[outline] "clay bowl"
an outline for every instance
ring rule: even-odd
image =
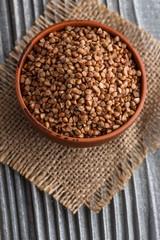
[[[120,33],[111,28],[106,25],[97,22],[84,20],[72,20],[70,21],[64,21],[49,27],[45,29],[35,36],[28,44],[25,48],[20,58],[17,66],[15,82],[16,87],[16,91],[20,105],[25,115],[31,124],[41,133],[52,140],[54,142],[68,146],[73,147],[91,147],[100,145],[108,142],[116,138],[126,130],[136,119],[140,113],[143,107],[145,99],[146,91],[146,78],[145,69],[141,59],[138,53],[134,48],[130,42]],[[122,126],[118,129],[108,134],[102,136],[91,138],[78,138],[68,137],[49,130],[34,118],[27,108],[22,98],[20,86],[20,80],[21,70],[27,56],[33,47],[39,40],[53,31],[58,31],[69,25],[74,26],[89,26],[98,28],[100,27],[108,32],[112,36],[118,35],[123,42],[127,44],[129,50],[132,52],[134,60],[142,73],[141,82],[141,99],[136,111],[134,115]]]

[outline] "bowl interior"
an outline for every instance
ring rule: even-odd
[[[16,75],[16,90],[19,102],[22,109],[25,114],[29,120],[32,124],[33,125],[43,133],[57,138],[62,138],[66,140],[67,141],[77,141],[82,143],[93,142],[100,142],[104,140],[108,141],[114,138],[126,130],[135,120],[138,116],[142,109],[144,104],[146,92],[146,78],[145,69],[141,59],[138,53],[134,47],[132,45],[122,34],[106,25],[92,21],[84,20],[72,20],[70,21],[66,21],[56,24],[45,29],[35,36],[28,44],[24,50],[20,58],[17,66]],[[99,27],[108,32],[111,36],[115,36],[116,35],[120,37],[121,41],[122,41],[127,44],[127,48],[129,49],[133,56],[133,58],[137,65],[138,69],[142,72],[141,81],[141,97],[140,102],[134,115],[123,125],[118,129],[112,132],[105,135],[92,138],[79,138],[67,137],[65,136],[49,130],[46,127],[36,120],[27,108],[23,100],[20,87],[20,80],[21,70],[26,59],[28,54],[29,54],[33,47],[39,40],[47,35],[51,32],[54,31],[58,31],[62,30],[62,29],[67,26],[87,26],[99,28]]]

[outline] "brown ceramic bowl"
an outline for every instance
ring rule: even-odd
[[[136,119],[140,113],[143,107],[145,99],[146,93],[146,78],[145,69],[141,59],[138,53],[131,44],[122,34],[111,28],[106,25],[97,22],[84,20],[72,20],[70,21],[64,21],[49,27],[45,29],[35,36],[28,44],[25,48],[20,58],[17,66],[15,82],[18,99],[21,107],[25,115],[32,125],[41,133],[55,142],[72,147],[91,147],[103,144],[108,142],[116,138],[126,130]],[[102,136],[91,138],[78,138],[68,137],[49,130],[36,120],[27,108],[23,100],[20,87],[20,82],[21,70],[27,56],[32,49],[35,44],[42,38],[47,35],[52,31],[58,31],[69,25],[74,26],[89,26],[98,28],[100,27],[108,32],[112,36],[118,35],[123,42],[127,44],[128,48],[132,53],[135,61],[138,67],[142,71],[141,84],[141,99],[137,109],[134,115],[123,125],[118,129],[108,134]]]

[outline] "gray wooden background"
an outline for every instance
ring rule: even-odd
[[[110,205],[106,206],[98,215],[83,207],[74,215],[60,204],[47,195],[40,191],[17,173],[6,166],[0,164],[0,240],[10,240],[15,239],[30,240],[55,240],[53,239],[68,240],[88,240],[92,239],[97,240],[101,239],[110,240],[160,240],[160,149],[154,154],[149,152],[146,158],[140,167],[126,186],[125,190],[120,192],[115,196]],[[0,62],[3,62],[4,59],[13,48],[14,45],[18,42],[33,23],[43,11],[48,0],[0,0]],[[125,18],[135,24],[137,24],[151,33],[156,37],[160,39],[160,0],[100,0],[104,3],[112,10],[119,12]]]

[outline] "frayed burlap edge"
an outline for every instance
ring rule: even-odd
[[[136,145],[132,146],[132,151],[128,153],[127,157],[118,165],[115,168],[111,178],[110,176],[104,184],[95,190],[94,194],[88,196],[87,200],[83,202],[77,201],[75,197],[70,195],[69,197],[66,189],[62,186],[57,184],[54,180],[46,179],[45,173],[36,172],[36,166],[29,175],[23,168],[23,173],[19,167],[20,163],[17,159],[16,164],[12,165],[9,159],[6,158],[6,153],[10,148],[6,148],[6,143],[2,141],[1,150],[0,162],[7,164],[22,174],[26,178],[33,183],[39,188],[47,193],[52,194],[55,199],[59,200],[62,204],[70,209],[74,213],[84,204],[94,211],[99,212],[102,207],[107,204],[118,191],[123,188],[125,183],[129,180],[133,173],[134,169],[139,167],[143,160],[149,147],[154,152],[160,145],[160,115],[157,111],[158,105],[143,133],[140,139],[138,140]],[[89,1],[81,1],[77,4],[70,0],[66,1],[66,5],[59,0],[55,2],[51,1],[47,6],[47,10],[44,12],[44,16],[40,16],[31,29],[27,33],[15,48],[13,52],[10,53],[10,58],[6,59],[4,63],[0,67],[0,77],[2,81],[0,85],[0,98],[3,98],[3,91],[6,84],[13,85],[14,83],[14,77],[16,65],[20,55],[28,42],[41,30],[57,22],[72,19],[88,19],[98,21],[106,24],[121,32],[122,29],[128,39],[132,39],[133,46],[139,46],[138,50],[142,52],[151,51],[159,54],[160,48],[160,43],[149,34],[128,22],[116,13],[111,13],[109,9],[102,4],[98,4],[97,0]],[[156,98],[160,97],[158,94]]]

